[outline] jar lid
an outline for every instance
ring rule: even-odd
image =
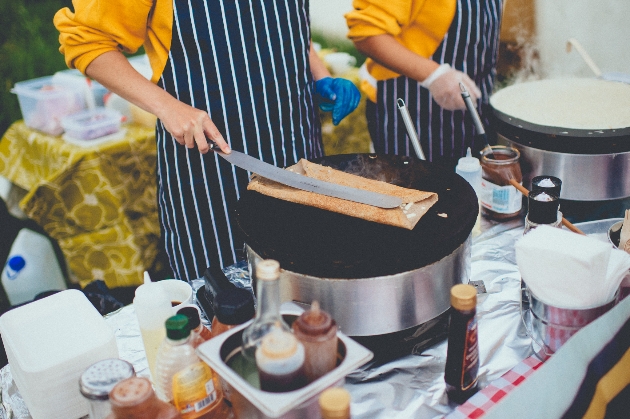
[[[543,176],[537,176],[532,179],[532,185],[531,192],[545,191],[550,192],[560,198],[561,193],[561,189],[562,183],[561,179],[551,176],[541,175]]]
[[[319,404],[321,412],[323,418],[328,419],[344,419],[350,417],[350,406],[351,398],[350,393],[346,389],[338,387],[335,387],[324,390],[319,397]]]
[[[178,314],[167,319],[165,323],[166,331],[166,335],[169,339],[174,340],[179,340],[187,338],[190,334],[190,327],[188,318],[184,315]]]
[[[542,191],[541,190],[534,192],[530,192],[528,195],[528,212],[527,217],[530,222],[538,224],[553,224],[558,220],[559,200],[557,195],[553,194],[549,191]]]
[[[80,378],[80,391],[82,395],[88,399],[95,400],[108,400],[110,392],[116,384],[123,380],[131,377],[135,375],[134,367],[128,362],[120,359],[106,359],[97,362],[88,367],[83,373]]]
[[[260,262],[256,265],[255,270],[257,280],[275,280],[279,278],[280,272],[280,266],[278,261],[268,259]]]
[[[244,323],[254,317],[255,311],[253,296],[251,292],[241,288],[237,288],[219,292],[214,299],[213,307],[217,320],[222,323],[228,325],[236,325]]]
[[[113,406],[123,408],[136,406],[146,401],[155,395],[150,381],[144,377],[131,377],[120,382],[113,388],[110,394],[110,401]]]
[[[188,324],[190,329],[193,330],[197,328],[201,323],[200,315],[199,310],[196,306],[188,305],[181,308],[177,311],[177,314],[183,315],[188,318]]]
[[[452,307],[458,310],[467,311],[472,310],[476,308],[477,297],[477,293],[476,289],[472,285],[466,284],[457,284],[451,288],[451,303]]]

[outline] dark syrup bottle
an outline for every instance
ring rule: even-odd
[[[458,284],[451,288],[451,312],[449,326],[447,356],[445,374],[446,391],[450,401],[460,404],[477,392],[477,376],[479,365],[478,338],[476,316],[476,290],[472,285]]]

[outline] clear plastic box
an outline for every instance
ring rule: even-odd
[[[82,111],[65,117],[60,121],[68,137],[79,140],[91,140],[115,133],[120,130],[122,115],[116,110],[103,107],[95,107],[97,108]]]
[[[28,127],[53,135],[59,135],[63,133],[63,128],[61,124],[61,118],[85,109],[85,101],[81,88],[63,84],[54,84],[52,75],[16,83],[11,92],[17,95],[24,121]]]
[[[79,388],[79,379],[84,370],[97,361],[110,358],[118,358],[118,350],[113,330],[80,290],[66,290],[8,311],[0,317],[0,331],[13,378],[25,403],[33,419],[78,419],[88,413],[88,402],[81,394]]]

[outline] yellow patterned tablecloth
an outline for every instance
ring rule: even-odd
[[[19,205],[28,217],[40,224],[51,237],[57,240],[66,257],[72,281],[84,285],[96,279],[103,279],[109,288],[141,284],[144,271],[152,265],[158,252],[159,230],[156,196],[156,149],[154,128],[128,124],[122,127],[127,130],[124,138],[84,147],[67,142],[60,136],[50,136],[27,127],[21,120],[9,128],[0,141],[0,174],[28,192]]]

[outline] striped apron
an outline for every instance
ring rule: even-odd
[[[309,12],[308,0],[174,0],[174,17],[171,49],[159,85],[181,101],[206,111],[232,148],[281,167],[294,164],[301,158],[320,157],[323,153],[319,122],[313,100],[313,86],[308,59],[310,45]],[[158,203],[163,241],[173,271],[178,279],[189,280],[201,277],[206,268],[215,263],[228,267],[239,259],[244,245],[235,234],[233,214],[235,204],[249,183],[249,173],[231,165],[212,152],[202,156],[196,148],[191,149],[178,145],[159,120],[157,124],[158,180]]]
[[[370,106],[366,113],[371,127],[372,139],[376,153],[407,155],[414,152],[407,136],[407,132],[396,103],[397,98],[403,98],[411,115],[426,158],[430,161],[440,161],[445,160],[452,165],[453,160],[466,155],[466,148],[470,146],[473,152],[482,150],[484,144],[475,144],[474,139],[475,132],[472,120],[464,111],[452,111],[444,110],[432,99],[432,95],[415,80],[400,75],[400,77],[377,82],[377,106]],[[448,63],[454,68],[468,74],[482,92],[482,96],[477,105],[483,120],[488,127],[486,116],[496,71],[495,69],[499,42],[500,19],[502,12],[502,0],[457,0],[457,9],[452,23],[440,46],[436,50],[431,59],[438,63]]]

